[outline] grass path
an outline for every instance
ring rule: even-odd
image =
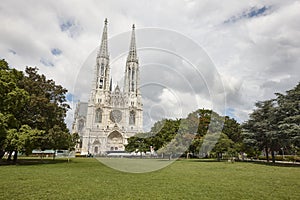
[[[107,167],[95,159],[90,158],[75,158],[70,163],[64,162],[59,162],[52,165],[50,159],[48,164],[21,165],[0,166],[0,199],[257,199],[300,199],[300,167],[286,167],[270,166],[261,164],[247,163],[203,162],[196,160],[187,160],[177,161],[163,169],[153,172],[136,174],[117,171]]]

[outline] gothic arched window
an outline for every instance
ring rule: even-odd
[[[131,88],[132,86],[131,91],[134,91],[134,85],[135,77],[134,79],[135,73],[134,69],[132,69],[132,76],[131,81],[132,79],[132,83]]]
[[[99,88],[102,89],[103,87],[103,78],[101,78],[99,82]]]
[[[102,121],[102,111],[99,107],[96,111],[95,116],[95,122],[97,123],[101,123]]]
[[[104,63],[101,63],[101,72],[100,73],[102,77],[104,74]]]
[[[134,111],[130,111],[129,119],[129,123],[130,125],[134,125],[135,123],[135,112]]]

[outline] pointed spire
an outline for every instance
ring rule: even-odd
[[[127,62],[133,61],[136,62],[137,60],[136,44],[135,35],[135,26],[133,23],[132,28],[131,42],[130,45],[129,52],[127,60]]]
[[[98,57],[107,58],[108,58],[108,53],[107,38],[107,24],[108,22],[106,17],[104,23],[104,28],[103,30],[101,43],[100,50],[98,56]]]

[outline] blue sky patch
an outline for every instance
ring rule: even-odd
[[[11,49],[7,50],[14,55],[16,55],[16,51],[15,51]]]
[[[41,63],[45,66],[49,67],[53,67],[54,65],[52,62],[44,58],[41,58],[40,60],[40,64]]]
[[[65,32],[63,31],[68,31],[71,27],[75,25],[74,22],[74,20],[69,20],[62,22],[60,25],[61,32],[62,31]]]
[[[225,111],[225,115],[231,117],[231,118],[235,118],[237,121],[237,117],[236,119],[234,112],[236,111],[232,108],[227,108]]]
[[[250,12],[248,13],[246,13],[246,17],[249,18],[250,18],[262,15],[267,9],[266,6],[263,6],[263,7],[259,9],[255,8],[250,9]]]
[[[80,26],[74,19],[60,19],[59,23],[60,29],[62,32],[66,32],[67,33],[69,37],[73,38],[79,35],[81,31],[82,28]]]
[[[62,51],[60,49],[56,48],[52,48],[51,51],[52,54],[56,56],[59,55],[61,55]]]
[[[69,102],[73,101],[74,96],[72,95],[74,94],[68,93],[67,92],[66,97],[67,101],[71,101]]]
[[[261,16],[262,15],[266,14],[266,11],[270,9],[265,6],[264,6],[260,8],[254,7],[253,7],[247,10],[242,12],[241,14],[234,16],[233,16],[228,19],[223,22],[225,23],[234,23],[242,19],[247,19]]]

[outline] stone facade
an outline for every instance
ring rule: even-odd
[[[77,132],[80,136],[81,142],[76,150],[84,154],[90,153],[94,155],[101,155],[105,154],[109,151],[123,151],[127,142],[127,138],[135,135],[135,134],[143,131],[143,110],[142,99],[139,86],[139,62],[137,57],[135,35],[135,28],[133,24],[129,51],[125,66],[124,87],[122,92],[118,85],[112,90],[112,80],[110,77],[110,68],[107,38],[107,19],[105,21],[100,48],[96,60],[94,76],[90,97],[88,103],[80,102],[77,105],[74,116],[74,121],[72,129],[73,133]]]

